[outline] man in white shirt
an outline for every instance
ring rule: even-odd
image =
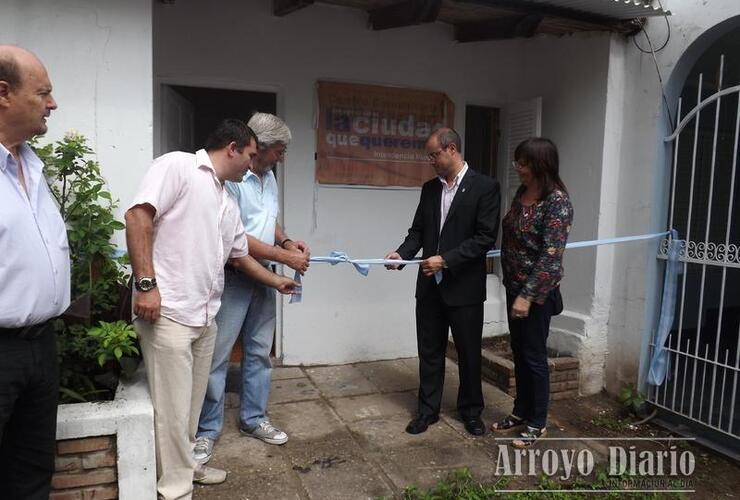
[[[4,499],[48,499],[54,465],[58,387],[59,383],[56,336],[49,321],[64,312],[70,303],[70,273],[69,248],[64,223],[43,176],[43,164],[25,142],[47,131],[46,118],[58,106],[51,94],[52,87],[44,65],[32,53],[17,47],[0,45],[0,253],[2,261],[0,268],[0,490]]]
[[[135,199],[126,214],[128,249],[135,278],[134,313],[137,317],[134,323],[140,338],[155,414],[155,434],[158,470],[158,495],[165,499],[191,498],[193,482],[213,484],[225,481],[227,472],[202,466],[197,468],[192,456],[195,434],[208,379],[217,327],[214,319],[219,309],[224,283],[224,265],[228,262],[252,279],[285,293],[291,293],[298,285],[292,280],[269,271],[248,254],[248,244],[236,202],[223,185],[227,181],[240,181],[245,174],[256,151],[256,137],[242,121],[230,119],[219,124],[206,141],[205,148],[194,153],[172,152],[156,159],[146,175]]]
[[[242,341],[241,385],[240,390],[240,430],[242,434],[257,438],[269,444],[283,445],[288,439],[287,434],[271,425],[266,414],[271,378],[271,356],[276,320],[276,298],[273,290],[241,275],[227,266],[222,307],[216,319],[219,331],[216,342],[207,391],[200,419],[194,455],[197,462],[206,463],[211,457],[214,443],[223,429],[226,378],[231,351],[240,333]],[[291,140],[291,133],[284,121],[272,114],[255,113],[247,123],[257,136],[258,151],[247,174],[242,182],[226,184],[227,188],[236,198],[248,237],[250,255],[268,265],[272,262],[282,263],[301,273],[306,271],[309,264],[310,250],[304,242],[291,240],[277,221],[279,210],[278,186],[272,170],[276,163],[283,160],[287,147]]]

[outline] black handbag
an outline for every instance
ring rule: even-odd
[[[562,296],[559,286],[557,286],[550,292],[553,296],[554,303],[553,314],[551,315],[555,316],[561,314],[564,308]]]

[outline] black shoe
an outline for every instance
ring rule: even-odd
[[[466,431],[472,435],[477,436],[481,436],[485,434],[485,425],[480,417],[468,417],[463,419]]]
[[[439,419],[439,414],[429,415],[422,415],[420,414],[410,421],[406,428],[406,432],[410,434],[418,434],[422,433],[426,431],[429,425],[436,423]]]

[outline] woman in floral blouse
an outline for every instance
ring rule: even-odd
[[[562,300],[558,287],[563,274],[562,259],[573,216],[573,210],[566,188],[559,176],[558,152],[551,140],[543,138],[531,138],[519,144],[515,151],[514,167],[518,172],[521,183],[511,206],[502,223],[502,255],[503,281],[507,294],[508,320],[515,366],[516,396],[513,412],[491,428],[495,431],[527,425],[520,437],[512,442],[513,447],[524,448],[530,446],[546,433],[546,422],[549,397],[549,375],[546,342],[548,336],[551,316],[562,312]]]

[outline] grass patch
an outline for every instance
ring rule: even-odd
[[[631,428],[631,424],[628,420],[619,418],[610,414],[604,414],[596,417],[591,420],[592,424],[614,432],[623,432]]]
[[[591,477],[579,479],[570,483],[562,483],[551,479],[545,475],[541,475],[536,484],[530,489],[559,491],[513,492],[503,492],[499,490],[509,490],[512,477],[503,476],[493,483],[485,484],[476,481],[469,469],[462,469],[453,472],[445,479],[440,481],[430,489],[426,490],[413,486],[404,489],[401,495],[402,500],[486,500],[503,498],[517,500],[550,499],[567,500],[579,500],[591,498],[599,490],[607,490],[620,488],[614,484],[629,477],[611,477],[607,475],[606,470],[599,471]],[[676,493],[600,493],[598,499],[683,499],[683,495]],[[595,493],[587,493],[568,490],[591,490]],[[522,486],[517,486],[510,489],[527,489]]]

